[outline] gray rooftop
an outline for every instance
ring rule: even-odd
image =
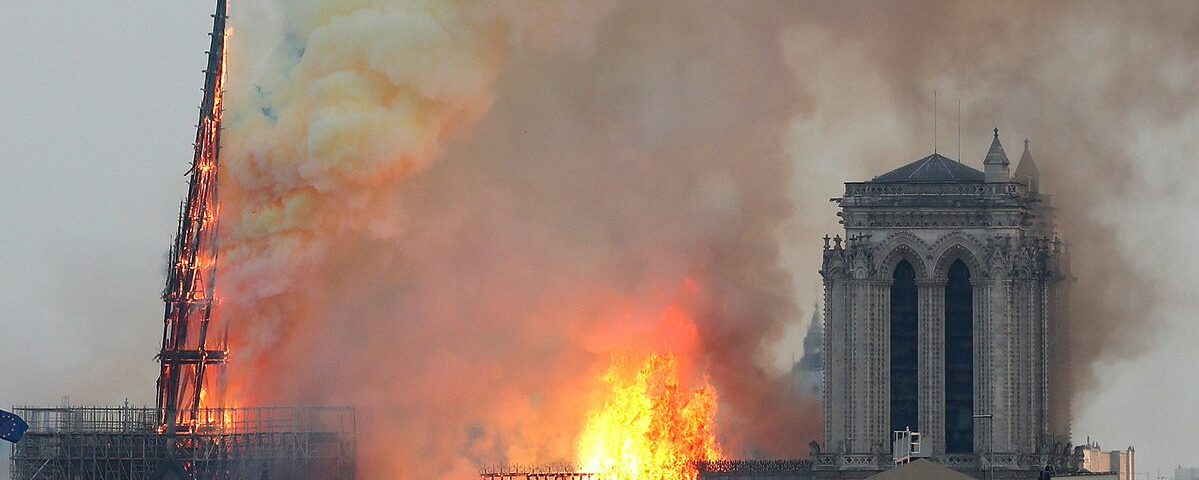
[[[867,478],[869,480],[974,480],[971,476],[958,472],[939,464],[926,459],[918,459],[909,463],[903,464]]]
[[[883,183],[914,182],[984,182],[984,173],[973,168],[935,153],[928,156],[873,178],[870,182]]]

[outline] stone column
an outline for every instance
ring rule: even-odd
[[[919,348],[918,360],[919,378],[919,424],[923,445],[933,454],[941,454],[945,452],[945,303],[945,291],[947,280],[943,278],[925,279],[917,279],[919,310],[918,316],[919,328],[918,338]]]
[[[871,453],[890,452],[890,434],[888,430],[889,386],[889,347],[888,326],[882,317],[886,310],[883,305],[883,301],[889,301],[889,292],[884,293],[882,286],[885,282],[874,280],[854,280],[847,281],[849,317],[851,354],[848,366],[851,389],[848,408],[851,419],[851,453]]]
[[[1033,345],[1038,337],[1033,327],[1032,311],[1033,297],[1031,278],[1025,273],[1018,278],[1019,287],[1017,291],[1018,295],[1013,299],[1016,303],[1017,320],[1019,327],[1017,338],[1019,342],[1019,374],[1020,400],[1018,414],[1023,420],[1020,425],[1018,443],[1020,453],[1030,453],[1034,451],[1036,436],[1036,422],[1034,386],[1036,382],[1035,366],[1039,355]]]
[[[1046,283],[1043,278],[1036,282],[1036,304],[1034,322],[1038,334],[1036,340],[1038,353],[1037,357],[1038,363],[1036,370],[1037,428],[1037,439],[1036,452],[1046,452],[1053,443],[1048,413],[1049,409],[1049,376],[1048,372],[1049,360],[1049,333],[1046,318],[1048,296]]]
[[[1027,271],[1020,271],[1012,280],[1009,289],[1010,310],[1008,317],[1013,327],[1012,343],[1013,347],[1012,353],[1015,403],[1013,414],[1017,420],[1011,436],[1016,453],[1031,453],[1035,451],[1039,427],[1037,392],[1039,392],[1039,345],[1040,333],[1036,326],[1037,294],[1033,279]]]
[[[872,422],[873,440],[871,453],[889,453],[891,449],[889,422],[890,386],[890,352],[889,319],[890,281],[869,281],[868,319],[870,327],[870,344],[868,348],[871,353],[870,363],[872,367],[872,387],[869,393],[872,403],[870,411],[873,415]]]
[[[1046,425],[1043,414],[1044,399],[1042,394],[1044,390],[1042,370],[1044,349],[1044,330],[1042,326],[1042,300],[1040,279],[1033,275],[1020,278],[1020,310],[1023,335],[1024,369],[1022,386],[1024,401],[1021,407],[1026,420],[1022,434],[1022,439],[1026,447],[1024,451],[1028,453],[1038,453],[1045,438],[1044,432]]]
[[[993,401],[994,377],[993,360],[993,324],[990,312],[990,288],[991,282],[984,277],[976,276],[971,278],[973,290],[973,342],[974,353],[973,357],[974,367],[974,411],[976,415],[992,415],[991,419],[979,418],[974,419],[974,444],[976,453],[985,454],[991,451],[991,432],[993,428],[995,405]]]
[[[845,367],[847,375],[848,393],[846,400],[846,409],[848,420],[849,453],[864,453],[869,451],[871,424],[870,399],[867,393],[872,374],[867,358],[867,348],[869,335],[866,317],[867,307],[865,303],[867,286],[858,280],[847,280],[846,285],[846,317],[849,358]]]
[[[844,420],[846,394],[844,389],[846,376],[843,366],[847,360],[845,349],[845,331],[844,304],[845,300],[844,283],[838,279],[826,278],[824,282],[824,306],[823,329],[822,362],[824,366],[823,377],[823,407],[825,418],[825,449],[836,452],[841,451],[846,432]]]
[[[990,340],[987,344],[990,350],[987,357],[991,364],[987,378],[992,428],[993,452],[998,453],[1010,453],[1015,451],[1012,436],[1017,418],[1015,414],[1016,400],[1014,396],[1017,380],[1013,357],[1015,348],[1014,330],[1010,317],[1010,280],[1005,276],[990,279],[987,296],[988,306],[987,319],[990,323],[987,330]]]

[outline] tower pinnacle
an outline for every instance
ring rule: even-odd
[[[1009,167],[1010,163],[1004,151],[998,135],[999,130],[996,126],[994,129],[994,136],[993,141],[985,158],[984,165],[985,181],[989,183],[1001,182],[1005,182],[1009,181]]]
[[[1039,188],[1039,171],[1031,155],[1029,148],[1029,139],[1024,140],[1024,150],[1019,163],[1013,175],[1013,179],[1018,182],[1027,184],[1033,192],[1037,192]]]
[[[182,204],[175,241],[170,252],[170,262],[163,296],[165,307],[162,347],[158,355],[160,366],[157,400],[158,425],[161,433],[192,432],[197,425],[200,410],[217,402],[205,397],[205,391],[220,397],[219,385],[214,385],[218,373],[225,362],[227,339],[223,331],[209,328],[214,300],[217,253],[216,233],[219,210],[217,188],[222,112],[221,96],[223,91],[227,9],[225,0],[217,0],[208,64],[192,163],[187,197]]]

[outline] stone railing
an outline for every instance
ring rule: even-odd
[[[957,470],[977,470],[980,466],[980,459],[978,455],[972,454],[946,454],[934,457],[933,460],[947,467]]]
[[[846,183],[845,197],[908,195],[968,195],[991,196],[1001,195],[1014,196],[1027,188],[1023,184],[1009,182],[1001,183],[883,183],[861,182],[861,183]]]
[[[838,455],[834,453],[817,453],[812,456],[813,466],[814,469],[830,470],[836,469],[838,465]]]
[[[795,459],[788,459],[784,460],[725,460],[696,462],[696,469],[702,473],[799,473],[811,471],[813,467],[813,460]]]
[[[1027,465],[1021,465],[1020,459],[1020,455],[1008,453],[995,453],[983,455],[984,460],[983,463],[986,468],[992,468],[998,470],[1010,470],[1027,469]]]
[[[1081,458],[1075,455],[1002,453],[982,454],[963,453],[961,454],[941,454],[928,457],[928,459],[955,470],[966,472],[992,469],[996,471],[1022,471],[1033,472],[1041,470],[1046,464],[1051,464],[1060,472],[1077,471]],[[891,455],[821,453],[813,455],[811,466],[814,471],[850,470],[885,470],[894,466]]]
[[[838,455],[837,468],[841,470],[878,470],[887,468],[893,465],[893,461],[889,455],[871,454],[854,454],[851,453]]]

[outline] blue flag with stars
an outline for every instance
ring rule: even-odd
[[[28,424],[22,419],[16,415],[6,411],[0,410],[0,439],[15,443],[19,441],[28,428]]]

